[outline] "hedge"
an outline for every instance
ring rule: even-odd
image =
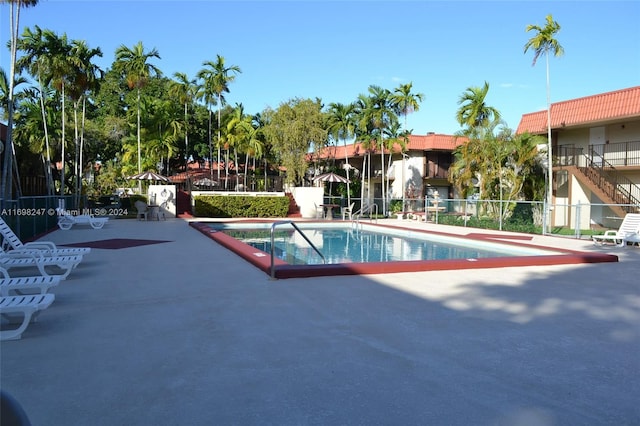
[[[286,217],[289,207],[290,199],[285,196],[245,196],[241,195],[235,196],[221,196],[201,195],[195,197],[195,202],[194,215],[200,217],[234,218],[243,217],[257,217],[261,218]]]

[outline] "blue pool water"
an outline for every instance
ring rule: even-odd
[[[391,262],[415,260],[474,259],[497,257],[547,255],[553,252],[538,249],[448,236],[436,235],[415,231],[394,229],[386,231],[381,227],[363,227],[357,230],[346,224],[311,224],[297,223],[298,226],[320,251],[323,255],[327,264],[336,264],[360,262]],[[318,264],[323,263],[321,258],[301,235],[289,225],[277,226],[274,235],[274,250],[275,256],[291,265]],[[230,236],[267,253],[271,252],[270,224],[233,225],[227,224],[210,224],[214,228]]]

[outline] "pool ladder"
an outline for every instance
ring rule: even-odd
[[[362,225],[360,221],[363,214],[369,213],[370,217],[370,221],[374,221],[371,217],[372,211],[375,213],[375,221],[377,224],[378,209],[378,205],[374,203],[368,206],[362,208],[352,215],[351,226],[352,224],[352,229],[358,230],[362,230]]]
[[[296,231],[306,240],[313,249],[321,258],[324,264],[326,260],[324,256],[319,250],[311,241],[293,221],[288,220],[286,221],[279,221],[275,222],[271,225],[270,232],[270,273],[271,279],[275,279],[275,266],[274,262],[275,254],[275,244],[274,237],[275,229],[278,225],[291,224]]]

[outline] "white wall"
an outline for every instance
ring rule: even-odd
[[[324,188],[322,187],[297,187],[291,188],[291,192],[297,205],[299,206],[301,214],[303,218],[316,218],[316,212],[315,205],[319,205],[323,204]]]
[[[149,204],[158,205],[162,213],[164,213],[165,218],[169,218],[176,217],[176,190],[175,185],[150,185],[148,191],[148,196]]]

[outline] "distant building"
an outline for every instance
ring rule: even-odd
[[[385,150],[385,164],[382,165],[381,151],[375,148],[371,149],[371,180],[368,182],[369,172],[365,178],[365,183],[371,186],[365,188],[365,197],[372,201],[379,201],[384,198],[382,192],[383,182],[388,176],[391,198],[398,199],[403,199],[403,188],[402,181],[406,182],[404,195],[406,199],[423,199],[430,196],[437,190],[441,198],[453,198],[453,188],[449,180],[449,169],[453,159],[453,152],[457,147],[465,142],[467,138],[430,132],[425,135],[410,135],[403,156],[399,144],[395,146],[393,151]],[[362,143],[327,147],[317,158],[325,160],[334,158],[339,168],[345,167],[347,157],[352,173],[362,173],[364,163],[367,152]],[[383,170],[387,170],[390,153],[391,155],[391,165],[388,170],[387,176],[383,176]]]

